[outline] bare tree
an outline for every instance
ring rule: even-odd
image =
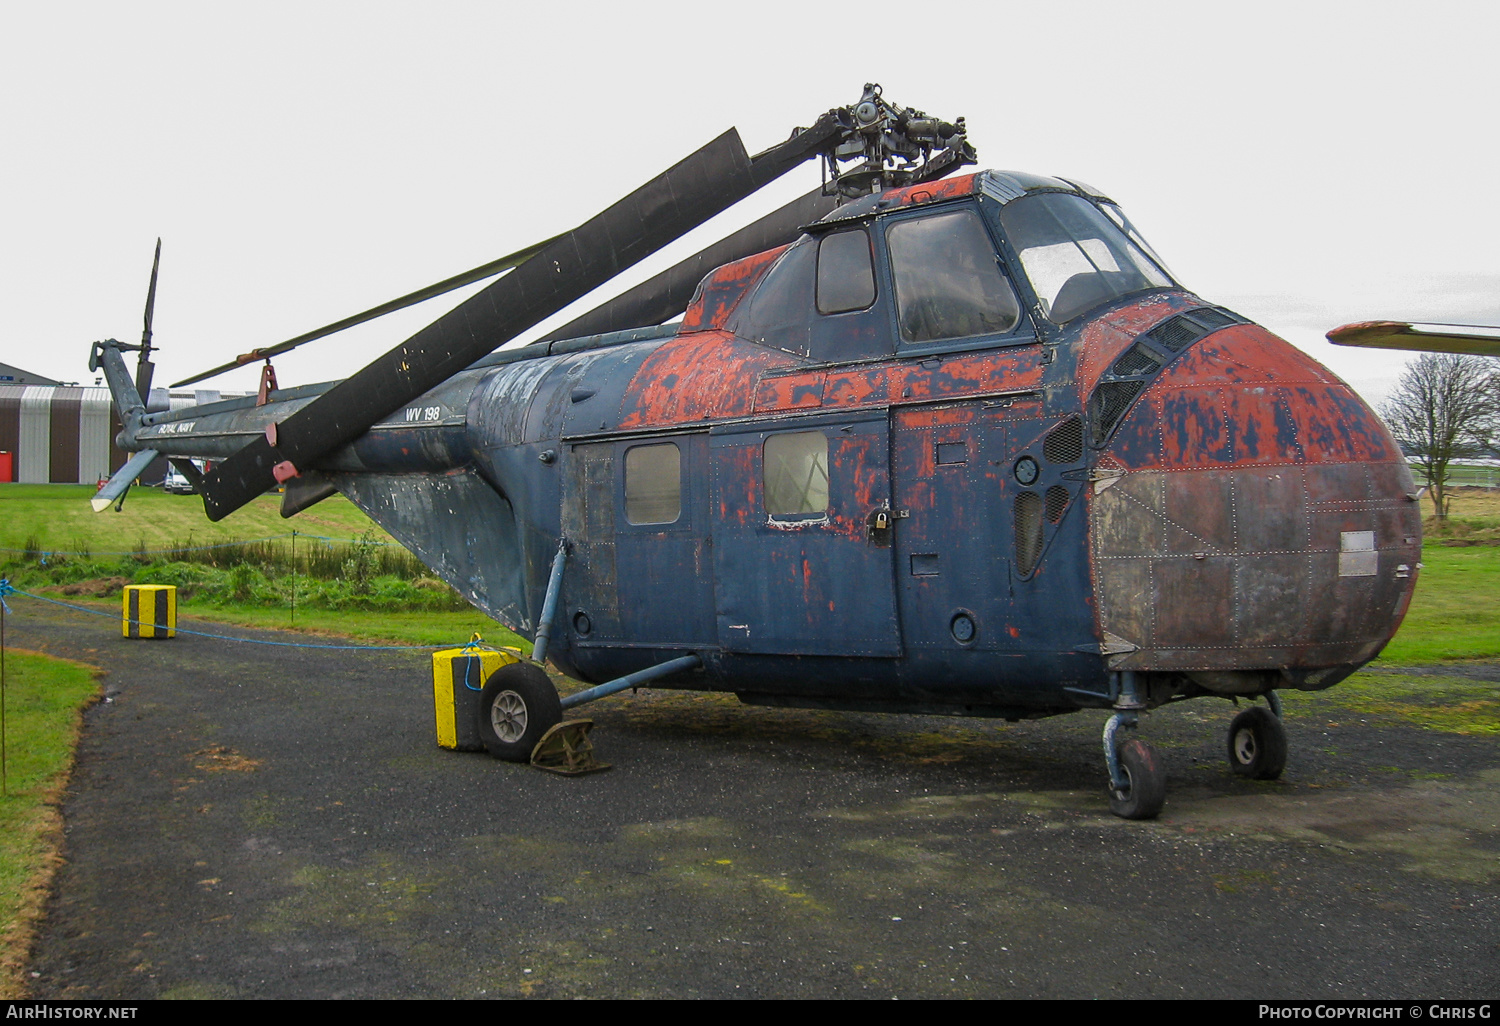
[[[1498,362],[1489,357],[1426,352],[1407,364],[1396,390],[1381,408],[1381,413],[1405,453],[1424,471],[1438,518],[1445,518],[1449,513],[1448,472],[1451,461],[1482,455],[1495,433],[1500,406],[1497,402]]]

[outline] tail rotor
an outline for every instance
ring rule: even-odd
[[[144,314],[144,323],[140,346],[136,376],[137,391],[144,402],[149,402],[149,398],[154,366],[150,359],[153,321],[161,247],[161,239],[157,238]]]

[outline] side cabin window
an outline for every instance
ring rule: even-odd
[[[627,450],[625,457],[625,510],[627,522],[633,525],[668,524],[676,522],[681,514],[681,457],[677,444],[669,442],[635,446]]]
[[[854,227],[802,238],[781,256],[729,322],[729,327],[740,337],[822,362],[840,363],[889,357],[895,348],[880,295],[871,232],[867,227]]]
[[[760,343],[800,355],[808,355],[808,330],[814,307],[814,274],[818,247],[805,238],[785,252],[766,274],[731,327],[738,335]]]
[[[820,314],[835,314],[865,309],[875,301],[876,293],[872,251],[868,232],[861,228],[834,232],[820,238],[817,277],[817,309]]]
[[[1063,325],[1096,306],[1136,292],[1173,285],[1171,279],[1123,229],[1083,197],[1058,193],[1038,193],[1016,199],[1002,207],[998,218],[1006,237],[1016,252],[1036,294],[1042,314],[1055,324]]]
[[[765,511],[772,515],[818,514],[827,512],[829,505],[828,439],[820,430],[770,435],[763,445],[763,491]]]
[[[1007,333],[1018,327],[1022,311],[1014,290],[998,264],[995,249],[977,211],[966,208],[895,222],[885,232],[892,265],[901,335],[906,342],[917,343]]]

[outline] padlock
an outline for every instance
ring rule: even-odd
[[[889,517],[887,511],[878,511],[874,525],[876,530],[883,530],[889,528]]]

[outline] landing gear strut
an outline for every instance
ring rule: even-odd
[[[1146,707],[1136,692],[1135,672],[1123,670],[1119,676],[1120,685],[1114,713],[1106,723],[1103,735],[1104,750],[1110,777],[1110,808],[1113,813],[1126,819],[1139,820],[1155,818],[1160,812],[1165,800],[1165,773],[1153,747],[1145,741],[1132,737],[1117,742],[1117,735],[1120,730],[1134,731],[1140,710]]]

